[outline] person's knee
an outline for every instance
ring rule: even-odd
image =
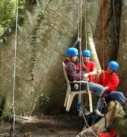
[[[125,95],[121,92],[119,92],[119,96],[123,97]]]
[[[104,89],[104,88],[101,84],[100,86],[99,84],[100,91],[103,95]]]
[[[125,99],[125,97],[123,93],[121,92],[117,92],[117,96],[119,100],[121,97],[121,99]]]

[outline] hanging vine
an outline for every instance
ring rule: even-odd
[[[39,40],[39,35],[38,35],[40,28],[42,22],[44,18],[44,13],[45,12],[41,11],[38,16],[37,23],[36,27],[34,28],[32,33],[31,38],[32,52],[32,58],[31,56],[32,63],[31,72],[31,76],[30,83],[31,81],[32,91],[30,92],[35,93],[33,92],[34,90],[34,83],[35,77],[34,68],[36,64],[36,50]],[[31,115],[35,107],[37,99],[38,99],[38,95],[36,98],[34,95],[34,99],[32,103],[32,107],[29,115]]]
[[[36,63],[36,48],[39,41],[39,37],[38,32],[40,28],[41,23],[44,17],[44,12],[41,11],[38,16],[38,22],[35,28],[32,33],[32,37],[31,44],[33,46],[32,51],[33,55],[32,56],[32,63],[31,76],[31,80],[33,81],[35,79],[34,74],[35,76],[33,69],[34,71],[34,67]]]

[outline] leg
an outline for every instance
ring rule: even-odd
[[[93,92],[94,92],[93,102],[93,106],[95,114],[101,117],[105,116],[98,110],[98,108],[100,103],[101,97],[103,93],[104,89],[103,90],[103,86],[100,85],[92,82],[89,82],[89,89]]]
[[[114,92],[109,93],[109,100],[117,100],[123,107],[123,109],[127,115],[127,107],[126,98],[123,93],[118,91],[114,91]]]
[[[101,117],[95,114],[93,114],[90,118],[89,122],[89,126],[91,126],[100,120]],[[101,113],[102,111],[103,103],[103,99],[101,99],[99,105],[98,104],[98,109]]]
[[[112,91],[114,92],[110,92],[108,96],[109,100],[116,100],[122,105],[126,104],[125,103],[126,98],[125,97],[123,93],[118,91]]]
[[[91,82],[89,82],[89,90],[93,92],[95,92],[93,93],[97,96],[100,96],[101,97],[104,91],[104,89],[102,85]]]

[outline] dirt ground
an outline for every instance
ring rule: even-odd
[[[0,123],[0,136],[4,136],[21,137],[74,137],[80,132],[79,127],[79,120],[77,116],[67,115],[56,115],[54,116],[48,116],[24,117],[19,117],[17,116],[13,126],[8,122],[6,122],[2,120]],[[15,131],[12,135],[11,132],[11,127],[15,127]]]

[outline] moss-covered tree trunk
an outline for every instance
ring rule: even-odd
[[[96,62],[98,69],[99,73],[101,70],[101,68],[98,57],[96,50],[96,47],[94,41],[94,36],[93,38],[95,31],[96,27],[100,12],[101,8],[101,1],[99,0],[95,1],[89,0],[91,1],[86,1],[85,4],[86,11],[84,15],[85,16],[84,25],[85,23],[84,30],[86,30],[82,32],[85,32],[85,38],[84,43],[85,43],[83,47],[87,49],[87,48],[90,49],[90,50],[92,54],[92,60]]]
[[[126,38],[127,32],[127,11],[126,13],[127,9],[127,4],[126,2],[122,0],[121,2],[122,2],[121,18],[121,23],[120,36],[120,40],[118,52],[117,60],[120,66],[118,72],[118,74],[120,78],[120,83],[119,90],[123,92],[125,93],[123,94],[127,94],[127,90],[126,88],[127,82],[126,78],[127,80],[127,36]]]
[[[21,29],[18,33],[17,57],[16,76],[15,105],[16,114],[25,115],[30,115],[35,110],[34,112],[48,114],[59,114],[64,112],[64,107],[63,107],[66,90],[66,85],[62,69],[62,63],[65,58],[65,53],[68,47],[71,47],[74,43],[76,39],[78,31],[78,1],[70,0],[69,1],[65,0],[42,0],[42,6],[38,7],[35,3],[30,2],[24,14],[24,17],[19,24]],[[83,20],[83,48],[86,48],[86,38],[89,45],[89,47],[93,54],[94,60],[98,65],[100,60],[100,66],[102,66],[102,57],[101,26],[101,1],[97,0],[96,1],[90,0],[88,1],[83,1],[83,16],[87,20]],[[7,42],[3,43],[0,43],[0,106],[5,112],[9,112],[12,105],[12,97],[13,75],[13,68],[15,33],[14,27],[11,35],[7,35]],[[118,23],[120,19],[118,12],[114,12],[113,7],[115,6],[118,11],[121,0],[116,0],[114,6],[111,0],[105,0],[104,3],[104,19],[105,29],[104,27],[105,36],[104,40],[105,44],[105,51],[104,49],[105,57],[104,63],[107,67],[107,62],[112,59],[115,60],[117,55],[117,45],[115,45],[116,40],[115,34],[115,30],[119,30],[119,25],[115,28],[114,22],[116,21]],[[121,52],[117,58],[126,57],[126,52],[124,52],[124,56]],[[124,74],[124,78],[127,76],[121,71],[121,78]],[[121,27],[121,35],[123,30],[124,32],[125,27]],[[126,26],[126,20],[121,21],[121,26],[124,21]],[[121,89],[124,89],[125,85],[121,85]],[[44,101],[47,101],[47,97],[50,99],[49,103]],[[125,42],[121,39],[120,45]],[[124,6],[126,6],[126,2],[122,1]],[[114,16],[117,16],[116,20],[114,20]],[[126,50],[125,44],[123,44],[125,48]],[[122,64],[126,66],[126,63]],[[86,10],[84,8],[87,7]],[[85,11],[87,11],[85,15]]]

